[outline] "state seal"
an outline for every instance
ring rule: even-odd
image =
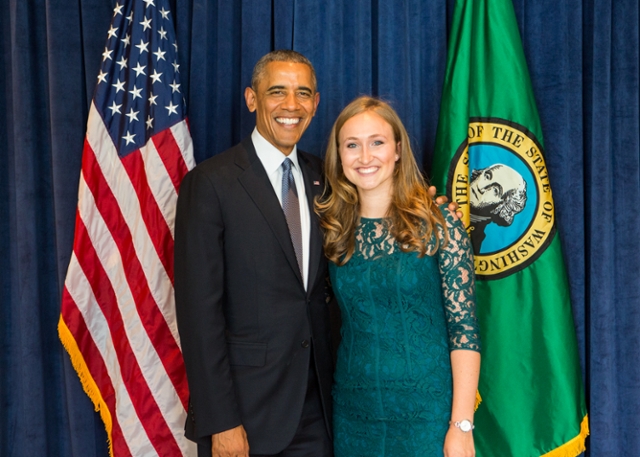
[[[555,233],[554,205],[542,148],[536,137],[523,126],[507,120],[495,118],[471,118],[468,127],[468,138],[460,145],[451,163],[448,176],[447,192],[451,199],[459,204],[473,246],[476,276],[483,280],[500,279],[523,269],[540,256],[550,243]]]

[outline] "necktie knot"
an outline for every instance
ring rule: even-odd
[[[287,158],[283,161],[282,165],[284,174],[285,173],[289,173],[291,169],[292,165],[292,163],[291,159]]]

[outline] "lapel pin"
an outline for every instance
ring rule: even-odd
[[[320,182],[318,181],[313,181],[313,185],[318,186],[320,185]]]

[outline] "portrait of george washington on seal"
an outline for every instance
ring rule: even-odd
[[[510,226],[513,222],[515,216],[524,209],[527,199],[527,184],[523,177],[514,169],[506,165],[498,163],[486,168],[471,170],[471,177],[469,198],[470,208],[470,233],[475,255],[481,253],[480,248],[486,236],[485,229],[488,224],[494,223],[502,227]]]

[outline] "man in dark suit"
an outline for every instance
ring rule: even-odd
[[[197,165],[183,180],[179,193],[175,234],[175,288],[178,325],[191,396],[185,436],[198,442],[198,456],[249,456],[276,455],[283,457],[331,456],[331,397],[332,365],[328,308],[326,301],[326,260],[322,252],[322,235],[313,208],[314,197],[322,192],[321,159],[298,150],[296,145],[315,114],[319,100],[314,69],[305,57],[293,51],[275,51],[263,57],[255,66],[251,86],[244,91],[248,110],[256,113],[256,127],[250,136],[234,147]]]

